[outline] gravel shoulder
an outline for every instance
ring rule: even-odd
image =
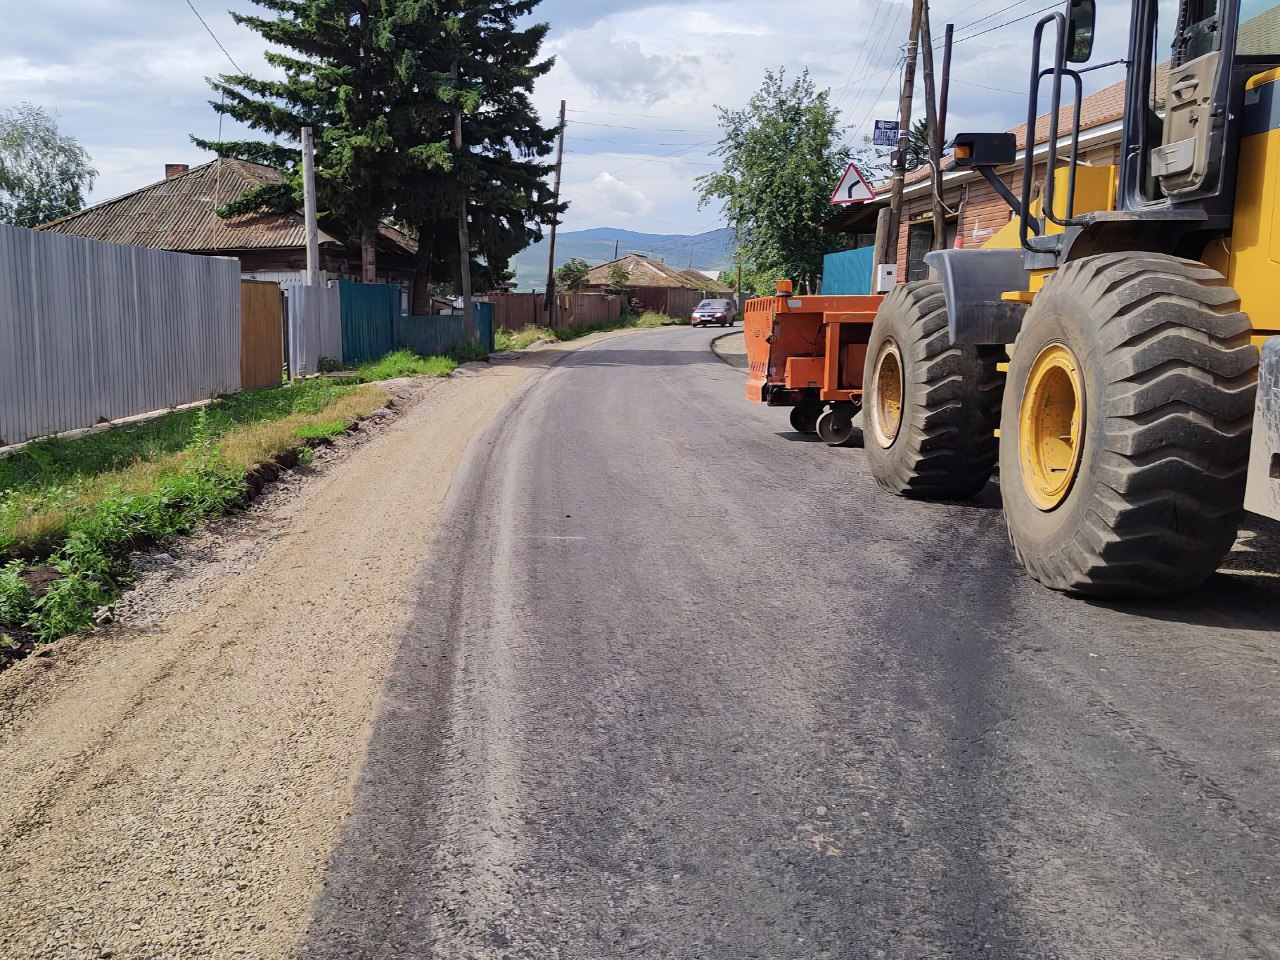
[[[447,380],[396,381],[392,386],[403,414],[383,427],[357,433],[320,454],[314,466],[288,476],[243,514],[211,525],[202,535],[146,560],[139,586],[122,601],[117,624],[53,645],[0,675],[0,957],[280,957],[293,955],[360,769],[383,678],[410,612],[407,587],[426,549],[454,472],[468,447],[509,399],[573,348],[558,345],[488,365],[469,365]]]

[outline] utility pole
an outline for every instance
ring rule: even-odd
[[[555,327],[557,308],[555,285],[555,257],[556,235],[559,214],[558,209],[554,209],[550,229],[545,309],[548,315],[548,327]],[[560,104],[558,141],[553,190],[553,207],[558,208],[560,192],[565,129],[566,103],[563,99]]]
[[[932,187],[933,250],[941,250],[946,248],[946,210],[942,198],[942,176],[941,165],[942,149],[941,132],[935,86],[934,65],[928,4],[926,0],[923,6],[920,30],[920,45],[922,49],[924,80],[924,91],[930,165],[930,180]]]
[[[473,310],[471,282],[469,228],[467,207],[469,190],[465,178],[465,171],[460,170],[459,183],[461,200],[458,221],[458,230],[460,257],[460,277],[463,301],[463,324],[464,338],[469,342],[473,342],[478,338]],[[455,155],[461,155],[463,148],[462,117],[462,103],[459,97],[455,110],[454,139]],[[453,75],[455,91],[458,90],[460,75],[458,60],[454,60]]]
[[[890,203],[883,243],[877,253],[877,263],[882,264],[896,264],[905,170],[906,152],[910,128],[920,26],[924,0],[913,0],[902,86],[899,105],[900,132],[897,157],[893,167],[890,189]]]
[[[317,203],[315,180],[313,127],[307,126],[301,130],[304,189],[304,223],[306,247],[307,285],[314,287],[320,285],[320,270],[318,244]]]
[[[939,125],[939,140],[945,144],[948,109],[952,50],[953,44],[954,24],[948,23],[945,27],[945,33],[941,81],[940,85],[938,127]]]

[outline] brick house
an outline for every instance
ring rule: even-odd
[[[945,217],[945,246],[980,246],[1013,218],[1009,207],[975,170],[954,170],[949,157],[943,157],[943,201],[953,213]],[[933,247],[936,226],[933,221],[931,170],[926,166],[907,174],[897,246],[898,281],[922,280],[930,273],[923,258]],[[1079,160],[1088,165],[1109,165],[1118,163],[1123,120],[1125,81],[1121,81],[1084,98],[1081,108]],[[851,247],[871,245],[878,210],[887,205],[887,184],[879,184],[877,201],[833,213],[824,229],[847,236]],[[1033,140],[1034,175],[1033,199],[1045,178],[1050,114],[1046,112],[1037,119]],[[1022,166],[1027,144],[1026,123],[1008,130],[1017,137],[1017,163],[995,171],[1017,196],[1022,194]],[[1058,155],[1065,158],[1069,148],[1072,111],[1070,105],[1060,110]],[[1165,88],[1158,76],[1154,87]]]

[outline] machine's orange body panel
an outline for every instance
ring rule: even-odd
[[[861,401],[862,373],[872,321],[883,297],[876,295],[860,296],[826,296],[761,298],[747,301],[743,312],[749,371],[746,393],[749,400],[778,406],[795,404],[807,396],[828,402]]]

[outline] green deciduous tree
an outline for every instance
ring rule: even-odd
[[[823,233],[820,226],[828,212],[831,189],[848,162],[849,152],[841,145],[838,112],[830,105],[827,91],[818,91],[807,72],[792,80],[781,70],[767,72],[763,83],[746,107],[737,111],[719,107],[722,135],[717,153],[722,159],[722,169],[698,179],[702,205],[720,200],[741,241],[740,252],[744,266],[793,280],[807,288],[815,288],[821,272],[823,255],[836,249],[834,238]]]
[[[631,279],[629,271],[620,264],[615,263],[607,269],[605,279],[605,290],[610,293],[622,293],[631,286]]]
[[[590,267],[586,260],[579,258],[571,258],[555,271],[556,288],[574,292],[580,290],[585,283]]]
[[[34,105],[24,104],[0,113],[0,222],[26,227],[34,227],[80,210],[97,174],[91,163],[89,155],[74,138],[60,132],[54,115]]]

